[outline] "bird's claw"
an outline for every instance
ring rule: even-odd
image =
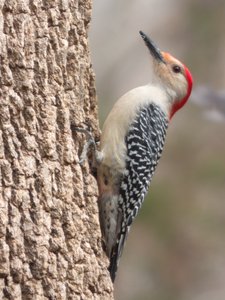
[[[92,134],[90,130],[84,128],[78,127],[73,126],[75,125],[71,125],[71,130],[83,133],[87,136],[87,141],[84,146],[80,156],[79,163],[81,165],[82,165],[87,157],[87,154],[90,147],[93,146],[94,148],[95,155],[96,161],[99,161],[100,157],[100,153],[98,150],[97,152],[96,143]]]

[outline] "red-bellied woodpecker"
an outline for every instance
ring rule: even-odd
[[[154,78],[153,83],[133,89],[121,97],[115,104],[108,116],[103,127],[100,144],[100,149],[101,157],[97,171],[97,175],[99,190],[99,206],[101,227],[107,254],[110,260],[109,270],[113,282],[114,281],[119,261],[129,229],[144,199],[162,151],[168,124],[175,112],[183,106],[189,98],[192,87],[192,77],[187,67],[168,53],[161,52],[154,44],[144,33],[139,31],[153,58],[154,74]]]
[[[109,270],[113,282],[115,278],[119,260],[121,256],[125,241],[131,225],[139,210],[146,194],[159,159],[163,149],[166,132],[169,122],[176,111],[180,109],[187,101],[190,95],[192,88],[192,77],[190,72],[187,67],[168,53],[162,52],[157,48],[149,37],[140,31],[141,35],[153,58],[154,74],[154,80],[150,84],[133,89],[121,97],[115,104],[108,116],[103,127],[100,143],[100,151],[96,150],[95,142],[90,132],[85,129],[75,127],[71,125],[71,129],[85,133],[88,137],[88,141],[83,150],[81,157],[80,164],[85,159],[89,146],[94,144],[97,164],[97,176],[99,191],[99,209],[101,226],[106,252],[110,260]]]

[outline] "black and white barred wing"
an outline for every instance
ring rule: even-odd
[[[121,255],[126,237],[129,231],[130,226],[133,220],[136,216],[140,208],[146,194],[157,164],[162,152],[165,138],[168,121],[164,113],[158,106],[152,104],[142,109],[133,123],[125,139],[127,150],[126,172],[121,181],[119,197],[120,225],[121,226],[118,230],[118,237],[117,242],[112,252],[110,266],[110,271],[112,279],[114,280],[118,264],[118,260]]]

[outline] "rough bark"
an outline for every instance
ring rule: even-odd
[[[91,15],[91,0],[0,0],[0,146],[0,299],[112,299],[112,287],[107,270],[107,260],[102,250],[97,203],[97,186],[94,178],[91,174],[87,161],[82,168],[78,163],[78,154],[86,138],[81,134],[72,133],[70,129],[71,121],[80,127],[87,124],[93,128],[96,134],[98,130],[94,78],[90,60],[87,38],[87,31]]]

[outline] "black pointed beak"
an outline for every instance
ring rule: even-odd
[[[166,63],[160,50],[159,49],[154,43],[146,34],[141,31],[139,31],[140,34],[149,50],[152,56],[158,61],[164,63]]]

